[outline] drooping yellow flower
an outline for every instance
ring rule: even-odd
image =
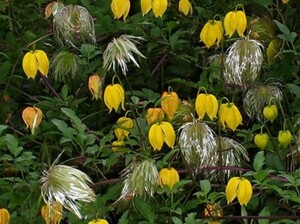
[[[272,123],[273,123],[276,118],[278,115],[278,110],[276,106],[277,105],[270,105],[266,106],[263,110],[263,113],[264,117]]]
[[[227,13],[224,19],[225,36],[226,35],[228,35],[230,38],[234,33],[236,30],[241,38],[242,37],[244,32],[245,32],[247,25],[247,20],[246,15],[244,11],[239,10],[237,11],[232,11]]]
[[[88,223],[89,224],[110,224],[106,221],[108,220],[102,219],[96,219],[98,220],[93,220]]]
[[[172,120],[174,115],[178,108],[179,104],[179,99],[177,93],[172,91],[173,92],[165,92],[167,91],[163,92],[161,99],[161,107],[162,109],[170,120]]]
[[[219,111],[219,120],[223,127],[224,129],[225,127],[225,123],[231,130],[235,131],[238,126],[238,125],[242,123],[242,117],[240,112],[234,103],[223,103],[225,104],[221,104]]]
[[[152,10],[154,14],[155,17],[162,17],[166,10],[168,5],[168,0],[152,0]]]
[[[163,168],[159,173],[160,182],[162,186],[165,185],[166,185],[172,190],[173,187],[175,183],[179,182],[179,175],[176,169],[172,168]]]
[[[149,108],[147,111],[146,116],[146,120],[148,125],[150,125],[156,121],[162,121],[164,118],[164,113],[162,109],[160,108]]]
[[[200,34],[200,40],[203,41],[207,48],[210,48],[215,42],[219,47],[219,44],[223,38],[224,29],[223,28],[221,21],[213,20],[209,20],[204,26],[201,31]]]
[[[121,140],[122,141],[113,141],[111,147],[112,145],[112,151],[115,152],[121,152],[120,147],[125,146],[125,142]]]
[[[119,84],[111,84],[107,86],[104,92],[104,101],[105,105],[109,108],[109,112],[113,111],[111,110],[113,109],[117,112],[118,109],[120,105],[123,110],[125,110],[124,105],[125,97],[125,93],[123,87]]]
[[[252,191],[252,186],[249,180],[246,179],[241,177],[232,177],[228,182],[226,187],[225,192],[228,204],[231,203],[237,196],[238,201],[240,205],[247,205],[252,196],[253,190]]]
[[[116,19],[120,19],[123,15],[123,20],[125,21],[128,15],[130,8],[130,0],[112,0],[111,5],[111,9],[114,15],[115,20]]]
[[[0,224],[9,224],[10,220],[10,215],[7,209],[6,208],[2,208],[1,210],[0,208]]]
[[[115,130],[115,134],[118,140],[118,141],[122,141],[126,138],[127,138],[130,132],[130,130],[133,126],[133,122],[131,118],[125,117],[120,117],[117,121],[117,128]]]
[[[262,150],[265,149],[265,148],[267,145],[269,141],[269,137],[268,134],[264,133],[259,133],[261,134],[256,134],[254,138],[254,142],[257,147]]]
[[[42,206],[41,210],[41,214],[46,223],[47,224],[59,224],[62,218],[62,216],[63,208],[61,204],[55,201],[53,202],[52,202],[50,206],[48,205],[46,205]]]
[[[280,132],[279,130],[278,139],[279,143],[285,147],[286,147],[290,144],[293,139],[293,137],[290,131],[288,130],[281,130]]]
[[[42,119],[43,115],[42,111],[38,108],[34,106],[32,107],[28,107],[23,110],[22,114],[22,118],[24,122],[26,125],[26,129],[29,128],[30,128],[32,134],[34,134],[34,133],[36,129],[39,125]]]
[[[103,78],[101,77],[97,74],[94,74],[89,77],[88,84],[89,91],[90,91],[93,97],[93,99],[97,100],[102,98],[103,86]]]
[[[151,10],[152,6],[152,0],[141,0],[140,3],[141,1],[141,7],[143,17],[145,15]]]
[[[192,6],[189,0],[180,0],[179,3],[178,7],[180,12],[184,13],[186,16],[190,13],[191,15],[193,10],[192,7]]]
[[[176,137],[175,132],[172,125],[168,122],[159,122],[161,123],[156,123],[154,124],[150,127],[148,135],[149,141],[154,150],[161,150],[162,147],[165,142],[170,148],[173,148],[175,143],[175,139]]]
[[[212,121],[216,116],[218,111],[219,105],[217,100],[215,96],[211,94],[202,93],[197,95],[195,105],[196,112],[201,120],[203,118],[205,114],[205,112]]]
[[[40,50],[34,50],[36,51],[31,51],[26,53],[23,59],[22,64],[23,69],[28,78],[30,78],[34,79],[39,70],[42,75],[46,76],[48,75],[49,67],[49,61],[47,55],[44,51]]]
[[[270,41],[269,45],[268,45],[266,53],[267,57],[268,64],[271,65],[273,63],[275,56],[278,52],[279,51],[280,43],[279,39],[272,39],[274,40]]]

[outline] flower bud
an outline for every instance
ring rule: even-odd
[[[28,107],[23,110],[22,114],[22,118],[26,125],[26,129],[29,128],[30,128],[32,134],[34,134],[34,133],[36,129],[39,125],[42,119],[43,115],[42,111],[38,108],[34,106],[35,107]]]
[[[254,138],[254,142],[258,148],[262,150],[265,149],[265,148],[269,141],[269,137],[268,134],[264,133],[259,133],[261,134],[256,134]]]
[[[89,77],[88,84],[89,91],[90,91],[93,97],[93,99],[97,100],[102,98],[103,86],[103,81],[104,81],[102,77],[101,78],[98,74],[94,74]]]
[[[179,100],[178,96],[176,92],[165,92],[167,91],[163,92],[161,99],[161,107],[162,109],[170,120],[172,120],[174,115],[178,108],[179,104]]]
[[[288,130],[284,130],[286,131],[281,130],[280,132],[279,130],[278,139],[279,143],[285,147],[286,147],[290,144],[293,139],[293,137],[290,131]]]
[[[180,12],[181,12],[185,15],[187,16],[190,12],[191,15],[193,10],[192,7],[192,6],[189,0],[180,0],[179,3],[178,7]]]
[[[276,105],[269,105],[271,106],[267,106],[263,109],[263,113],[264,117],[272,123],[273,123],[273,122],[276,118],[278,115],[278,111]]]
[[[175,183],[179,182],[179,175],[176,169],[172,168],[163,168],[159,173],[160,181],[162,186],[165,185],[166,185],[172,190],[173,187]]]
[[[150,125],[156,121],[162,121],[164,118],[164,113],[162,109],[160,108],[149,108],[147,111],[146,118],[147,124]]]

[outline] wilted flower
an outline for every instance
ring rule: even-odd
[[[81,6],[77,5],[67,5],[62,8],[54,15],[53,22],[54,35],[58,42],[62,45],[66,42],[74,47],[78,44],[84,43],[86,42],[94,44],[96,42],[94,26],[94,21],[87,9]]]
[[[162,109],[160,108],[148,108],[146,115],[146,120],[148,125],[150,125],[155,122],[158,121],[162,121],[164,118],[164,113]]]
[[[280,43],[279,39],[272,39],[274,40],[270,41],[269,45],[268,45],[266,53],[267,57],[268,64],[271,65],[273,62],[275,58],[275,56],[278,52],[279,51]]]
[[[256,40],[250,39],[240,39],[236,41],[229,47],[227,55],[225,59],[224,65],[225,69],[224,74],[224,81],[228,84],[239,86],[243,88],[248,87],[253,84],[257,77],[262,66],[264,58],[263,53],[261,49],[264,46]]]
[[[102,98],[103,87],[103,83],[104,81],[102,77],[101,78],[98,74],[94,74],[89,77],[88,84],[89,91],[90,91],[93,97],[93,99],[97,100]]]
[[[217,146],[215,138],[215,134],[213,130],[209,126],[203,122],[199,121],[192,121],[194,122],[189,122],[185,124],[180,127],[180,135],[178,141],[182,155],[188,166],[196,171],[204,167],[209,166],[216,163],[216,148]]]
[[[258,133],[260,134],[256,134],[254,138],[254,142],[257,147],[262,150],[265,149],[265,148],[267,145],[269,141],[269,137],[268,134],[264,133]]]
[[[175,185],[178,181],[179,183],[179,175],[176,169],[172,168],[164,168],[159,172],[160,182],[162,186],[165,185],[166,185],[172,190],[174,183]]]
[[[117,38],[113,38],[113,39],[108,45],[103,54],[103,69],[109,71],[112,67],[114,72],[116,72],[116,65],[120,66],[123,74],[126,75],[127,71],[128,71],[127,64],[129,61],[133,62],[136,67],[140,67],[133,55],[133,53],[134,53],[143,58],[145,58],[145,56],[137,49],[136,44],[140,44],[139,40],[145,40],[141,37],[138,37],[130,35],[126,35],[124,34]]]
[[[280,132],[279,130],[278,139],[279,143],[285,147],[286,147],[290,144],[293,139],[293,137],[290,131],[288,130],[281,130]]]
[[[109,108],[109,112],[111,112],[113,108],[117,113],[117,111],[120,105],[123,110],[125,110],[124,105],[125,97],[125,93],[123,87],[119,84],[115,84],[111,85],[111,84],[105,88],[104,95],[104,101],[105,105]]]
[[[110,224],[106,221],[108,220],[102,219],[96,219],[98,220],[93,220],[87,223],[90,224]]]
[[[143,16],[145,15],[151,10],[152,6],[152,0],[142,0],[140,1],[141,5],[142,14]]]
[[[215,43],[217,43],[217,46],[219,46],[219,44],[223,38],[223,34],[224,32],[223,27],[221,21],[213,20],[209,20],[204,26],[201,31],[200,34],[200,40],[203,41],[207,48],[209,48]]]
[[[41,183],[41,193],[44,200],[46,204],[50,206],[54,201],[62,205],[66,209],[72,212],[80,218],[82,218],[79,210],[81,202],[91,202],[95,200],[95,195],[92,189],[87,185],[92,182],[88,175],[77,169],[66,165],[53,165],[57,162],[53,162],[55,163],[50,167],[48,171],[44,170],[43,175],[40,181]]]
[[[55,15],[60,9],[64,7],[64,4],[62,2],[58,2],[54,1],[48,4],[47,5],[45,8],[44,14],[45,12],[45,17],[46,19],[53,14],[54,17]]]
[[[127,138],[130,132],[130,130],[133,126],[133,122],[131,118],[125,117],[120,117],[117,121],[117,126],[115,130],[115,134],[118,140],[118,141],[122,141],[126,138]]]
[[[242,123],[242,118],[241,114],[239,110],[235,105],[234,103],[228,103],[230,102],[221,104],[219,111],[219,120],[223,127],[224,128],[225,128],[225,124],[233,131],[235,131],[238,126],[238,125]]]
[[[276,118],[278,115],[278,110],[276,105],[274,104],[270,105],[269,105],[265,107],[264,106],[263,113],[264,117],[272,123],[273,123]]]
[[[150,127],[148,135],[149,141],[154,150],[158,150],[158,151],[162,149],[164,143],[165,143],[171,148],[173,148],[175,143],[175,139],[176,137],[175,132],[171,123],[167,122],[159,122],[161,123],[156,123],[154,124]]]
[[[36,129],[39,125],[42,119],[43,115],[42,111],[38,108],[34,106],[32,107],[27,107],[23,110],[22,114],[22,118],[24,122],[26,125],[26,129],[29,128],[30,128],[32,134],[34,134],[34,133]]]
[[[180,0],[179,3],[178,7],[180,12],[181,12],[187,16],[189,13],[192,14],[193,9],[191,4],[189,0]]]
[[[152,0],[152,10],[154,14],[155,17],[162,17],[166,10],[168,5],[168,0]]]
[[[123,141],[113,141],[112,144],[112,151],[115,152],[121,152],[119,149],[120,147],[125,146],[125,142]]]
[[[55,201],[53,201],[50,205],[46,204],[47,205],[42,206],[41,210],[41,214],[46,223],[47,224],[59,224],[62,218],[62,216],[63,208],[61,204]]]
[[[179,104],[179,99],[177,93],[173,91],[171,92],[165,92],[167,91],[163,92],[161,99],[161,107],[162,109],[170,120],[172,120],[175,113],[178,108]]]
[[[222,217],[222,209],[219,204],[213,203],[209,203],[211,204],[206,204],[204,212],[204,216],[209,217],[213,217],[218,218]]]
[[[121,18],[123,15],[123,20],[125,21],[128,15],[130,8],[130,1],[128,0],[112,0],[111,5],[111,9],[114,15],[114,18],[117,19]]]
[[[217,117],[216,116],[218,111],[219,105],[217,100],[215,96],[211,94],[203,93],[197,95],[195,105],[195,109],[200,119],[204,119],[203,118],[206,113],[211,120],[212,120]]]
[[[250,182],[246,179],[242,177],[232,177],[228,182],[225,190],[226,196],[228,203],[230,203],[237,197],[238,200],[240,205],[247,205],[252,196],[252,186]]]
[[[255,85],[248,90],[243,98],[243,106],[245,111],[248,116],[252,118],[256,118],[260,120],[262,119],[263,109],[269,104],[270,100],[274,98],[274,100],[281,101],[283,97],[282,91],[276,86],[274,85]]]
[[[41,74],[47,77],[49,68],[49,61],[47,55],[44,51],[40,50],[34,50],[36,51],[31,51],[26,53],[23,59],[22,64],[23,69],[28,78],[30,78],[34,79],[38,71],[40,71]]]
[[[229,37],[229,38],[233,35],[236,30],[241,38],[247,27],[247,20],[246,15],[244,11],[239,10],[237,11],[233,11],[229,12],[225,15],[224,22],[225,35],[228,35]]]
[[[282,0],[283,5],[284,4],[288,4],[289,2],[289,0]]]
[[[9,224],[10,222],[10,215],[7,209],[5,208],[1,208],[0,211],[0,224]]]

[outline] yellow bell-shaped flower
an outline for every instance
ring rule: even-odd
[[[23,69],[28,78],[30,78],[34,79],[39,70],[42,75],[46,76],[48,75],[49,67],[49,61],[47,55],[44,51],[40,50],[34,50],[36,51],[31,51],[26,53],[23,59],[22,64]]]
[[[59,224],[62,218],[62,216],[63,208],[61,204],[55,201],[53,202],[52,202],[50,206],[48,205],[46,205],[42,206],[41,210],[41,214],[46,223],[47,224]]]
[[[223,127],[224,129],[225,127],[225,123],[231,130],[235,131],[238,126],[238,125],[242,123],[242,117],[240,112],[234,103],[223,103],[225,104],[221,104],[219,111],[219,120]]]
[[[286,147],[290,144],[293,139],[293,137],[290,131],[288,130],[281,130],[280,132],[279,130],[278,139],[279,143],[285,147]]]
[[[123,140],[119,141],[120,140],[116,141],[113,141],[111,145],[112,147],[112,151],[115,152],[121,152],[123,151],[119,150],[122,146],[125,146],[125,142]]]
[[[36,129],[39,125],[42,119],[43,115],[42,111],[38,108],[34,106],[35,107],[28,107],[23,110],[22,114],[22,118],[24,122],[26,125],[26,129],[29,128],[30,128],[32,134],[34,134],[34,133]]]
[[[90,91],[93,97],[93,99],[97,100],[102,98],[103,86],[103,81],[104,81],[102,77],[101,78],[98,74],[94,74],[89,77],[88,84],[89,91]]]
[[[227,13],[224,19],[224,23],[225,35],[228,35],[230,38],[234,33],[236,30],[241,38],[242,37],[244,32],[245,32],[247,25],[247,20],[246,15],[244,11],[239,10],[237,11],[232,11]]]
[[[149,108],[147,111],[146,116],[146,120],[148,125],[150,125],[156,121],[162,121],[164,118],[164,113],[162,109],[160,108]]]
[[[130,132],[130,130],[133,126],[133,122],[131,118],[126,117],[122,117],[117,120],[117,128],[115,130],[115,134],[118,140],[118,141],[122,141],[126,138],[127,138]]]
[[[264,117],[272,123],[273,123],[276,118],[278,115],[278,111],[277,106],[273,104],[274,105],[270,105],[266,106],[263,110],[263,113]]]
[[[179,100],[178,96],[176,92],[165,92],[167,91],[163,92],[161,99],[161,107],[162,109],[170,120],[172,120],[174,115],[178,108],[179,104]]]
[[[162,186],[165,185],[166,185],[172,190],[173,187],[175,183],[179,182],[180,178],[178,173],[177,170],[171,167],[172,168],[163,168],[159,173],[160,182]]]
[[[187,16],[190,12],[191,15],[193,10],[192,7],[192,6],[189,0],[180,0],[179,3],[178,7],[180,12],[181,12]]]
[[[252,191],[252,186],[249,180],[239,177],[232,177],[228,182],[226,187],[225,192],[228,204],[231,203],[237,196],[238,201],[240,205],[247,205],[252,196],[253,190]]]
[[[213,20],[209,20],[204,26],[201,31],[200,34],[200,40],[203,41],[207,48],[209,48],[215,43],[217,43],[217,46],[219,46],[219,44],[223,38],[224,29],[223,28],[221,21]]]
[[[196,98],[195,107],[196,112],[201,120],[203,118],[205,114],[205,112],[212,121],[216,116],[218,111],[219,105],[217,100],[215,96],[211,94],[201,93],[202,94],[198,94]]]
[[[111,9],[114,15],[115,20],[116,19],[120,19],[123,15],[123,20],[125,21],[128,15],[130,9],[130,5],[131,5],[129,0],[112,0],[111,5]]]
[[[154,14],[155,17],[162,17],[166,10],[168,5],[168,0],[152,0],[152,10]]]
[[[2,208],[1,210],[0,208],[0,224],[9,224],[10,220],[10,215],[7,209],[6,208]]]
[[[125,97],[125,93],[123,87],[119,84],[110,84],[105,88],[104,95],[104,102],[107,107],[108,107],[109,111],[109,114],[113,109],[117,112],[118,109],[120,105],[123,110],[125,110],[124,105]]]
[[[162,149],[164,143],[165,143],[171,148],[173,148],[175,143],[175,139],[176,137],[175,132],[172,125],[168,122],[159,122],[161,123],[156,123],[154,124],[150,127],[148,135],[149,141],[154,150],[158,150],[158,151]]]
[[[152,0],[142,0],[140,1],[141,5],[142,14],[143,16],[145,15],[151,10],[152,6]]]
[[[265,148],[267,145],[269,141],[269,137],[268,134],[264,133],[259,133],[261,134],[256,134],[254,138],[254,142],[257,147],[262,150],[265,149]]]
[[[102,219],[96,219],[98,220],[93,220],[88,223],[89,224],[110,224],[106,221],[108,220]]]

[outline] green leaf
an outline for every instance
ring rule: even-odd
[[[259,216],[269,216],[270,214],[269,208],[268,207],[264,207],[260,213],[259,212]],[[258,219],[258,223],[261,224],[268,224],[269,222],[269,220],[267,219]]]
[[[128,216],[129,211],[128,210],[124,213],[123,214],[119,220],[118,224],[128,224],[129,223]]]
[[[260,171],[262,168],[265,162],[265,160],[264,151],[259,151],[261,152],[258,152],[255,156],[253,163],[253,167],[255,171]]]
[[[299,98],[300,96],[300,87],[297,85],[290,83],[286,85],[286,86],[291,92],[295,94],[296,98]]]
[[[182,222],[179,218],[175,217],[172,217],[172,220],[174,224],[182,224]]]
[[[145,201],[140,198],[138,198],[136,197],[134,201],[135,203],[135,207],[141,215],[151,223],[154,223],[155,218],[155,214],[153,213],[152,209]]]
[[[254,0],[255,3],[262,6],[267,8],[268,6],[272,4],[273,1],[271,0]]]
[[[3,131],[7,129],[7,126],[5,125],[0,125],[0,135],[2,135]]]
[[[208,194],[209,193],[211,189],[211,185],[209,181],[207,180],[202,180],[200,181],[200,185],[201,191],[202,191],[206,194]]]
[[[74,111],[68,108],[61,108],[61,110],[65,115],[69,117],[71,121],[73,126],[77,129],[79,133],[84,133],[84,132],[86,128],[86,127],[82,122],[77,116]]]
[[[185,219],[185,224],[197,224],[200,222],[196,220],[196,213],[189,213]]]
[[[75,133],[75,130],[72,128],[68,127],[68,125],[64,121],[57,119],[53,119],[52,122],[63,134],[66,137],[70,139],[72,138],[74,133]]]

